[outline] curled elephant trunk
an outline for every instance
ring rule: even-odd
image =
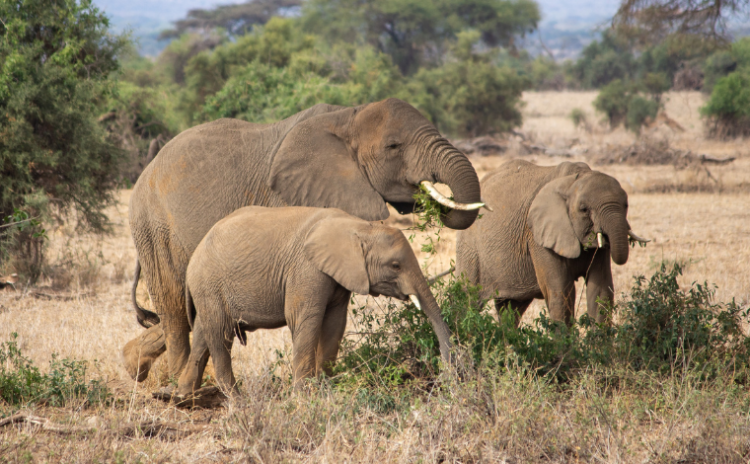
[[[454,195],[452,201],[439,194],[429,182],[425,186],[430,193],[438,202],[451,209],[448,213],[442,215],[441,219],[444,225],[449,228],[459,230],[465,229],[471,226],[477,217],[479,208],[483,206],[480,194],[480,185],[476,171],[466,156],[454,148],[448,141],[441,137],[434,137],[432,142],[427,144],[427,156],[437,160],[433,174],[435,181],[448,185]]]
[[[624,212],[610,213],[604,217],[603,226],[602,225],[603,232],[607,235],[610,246],[610,250],[612,259],[615,264],[622,265],[627,262],[629,255],[629,227]]]

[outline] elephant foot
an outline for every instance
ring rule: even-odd
[[[173,387],[166,387],[157,392],[153,393],[153,397],[162,401],[173,403],[177,408],[192,409],[198,408],[209,409],[221,407],[228,397],[216,386],[210,386],[201,388],[188,395],[179,395]]]
[[[156,325],[148,329],[136,338],[127,343],[123,349],[123,357],[126,370],[131,377],[138,382],[143,382],[148,376],[148,374],[154,362],[160,355],[166,351],[166,337],[160,325]]]

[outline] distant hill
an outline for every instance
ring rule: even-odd
[[[570,0],[563,2],[556,0],[537,0],[542,13],[540,31],[545,44],[557,58],[575,57],[585,45],[595,37],[597,27],[607,22],[617,10],[620,0]],[[95,4],[108,14],[116,31],[130,30],[138,42],[140,52],[145,55],[155,56],[166,46],[167,42],[156,40],[162,30],[170,27],[172,22],[185,17],[190,9],[200,8],[207,9],[223,4],[243,3],[235,0],[160,0],[156,2],[152,0],[94,0]],[[534,53],[540,53],[539,37],[535,35],[526,40],[526,46]]]

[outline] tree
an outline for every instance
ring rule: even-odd
[[[175,22],[175,28],[163,31],[160,35],[160,39],[176,38],[186,33],[208,33],[216,29],[222,29],[231,35],[238,36],[250,32],[255,25],[262,25],[269,21],[271,17],[279,15],[283,11],[296,9],[302,4],[301,0],[250,0],[245,3],[234,5],[222,5],[210,10],[202,9],[189,10],[186,18]]]
[[[503,46],[513,48],[515,37],[524,35],[536,29],[540,16],[537,4],[531,0],[311,0],[303,6],[303,23],[307,31],[319,33],[331,41],[355,42],[362,40],[389,55],[405,75],[414,74],[423,64],[438,64],[447,45],[455,40],[458,33],[466,29],[476,29],[480,34],[477,40],[490,47]]]
[[[750,5],[750,0],[622,0],[621,4],[612,21],[613,28],[621,34],[638,39],[641,44],[649,45],[660,41],[668,35],[674,33],[702,35],[720,40],[727,40],[726,18],[731,14],[737,14],[747,12]]]
[[[77,211],[78,225],[102,231],[107,223],[102,210],[112,199],[112,190],[116,182],[121,152],[107,137],[106,131],[96,121],[100,107],[113,85],[108,76],[118,68],[117,55],[125,43],[125,38],[112,36],[107,32],[108,20],[89,0],[5,0],[0,5],[0,138],[0,217],[7,218],[21,209],[34,216],[45,215],[51,202],[62,212],[71,209]]]

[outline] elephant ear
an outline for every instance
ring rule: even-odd
[[[342,138],[338,136],[349,123],[356,111],[352,107],[315,116],[298,123],[289,132],[280,145],[271,162],[269,184],[272,190],[281,196],[291,206],[336,207],[365,220],[385,220],[389,215],[385,201],[373,187],[355,160],[355,156]]]
[[[366,270],[365,257],[361,239],[357,234],[357,230],[369,225],[358,219],[344,216],[324,218],[314,225],[308,233],[303,246],[305,257],[321,271],[332,278],[342,286],[352,292],[364,295],[369,294],[369,277]]]
[[[532,202],[528,216],[528,223],[532,231],[535,242],[539,245],[552,250],[559,255],[571,259],[579,257],[581,251],[581,247],[570,220],[567,206],[563,192],[575,181],[577,174],[555,179],[546,184],[537,194]]]

